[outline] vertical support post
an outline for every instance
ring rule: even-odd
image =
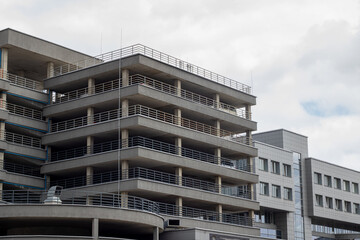
[[[48,145],[46,146],[47,150],[47,156],[46,160],[47,164],[49,162],[51,162],[52,158],[51,160],[52,151],[51,146]]]
[[[122,87],[130,86],[129,85],[129,70],[127,69],[123,69],[122,72],[122,80],[121,78],[122,82]]]
[[[218,213],[219,219],[218,218],[219,222],[222,222],[222,214],[223,212],[221,203],[220,205],[219,203],[216,207],[216,212]]]
[[[216,129],[216,131],[215,135],[221,137],[220,131],[221,127],[220,120],[215,120],[214,125]]]
[[[127,117],[129,114],[129,100],[127,99],[123,99],[125,100],[121,101],[121,118]]]
[[[121,197],[121,208],[128,208],[128,192],[122,192],[120,193]]]
[[[127,129],[122,129],[121,132],[121,148],[127,148],[129,145],[129,140],[128,142],[129,136],[129,130]]]
[[[251,105],[246,105],[245,108],[245,113],[246,119],[251,120],[252,118]]]
[[[90,185],[93,184],[93,167],[89,166],[87,167],[86,168],[86,185]]]
[[[221,176],[216,176],[215,179],[215,183],[217,187],[217,191],[218,193],[222,193],[221,189],[222,191],[222,180]]]
[[[177,79],[174,80],[174,85],[176,89],[176,95],[181,97],[181,87],[182,89],[181,81]]]
[[[51,78],[54,77],[54,63],[52,62],[48,62],[47,65],[47,78]]]
[[[87,154],[91,154],[93,153],[94,137],[92,136],[87,136]]]
[[[175,170],[175,174],[177,178],[176,180],[176,184],[180,185],[181,187],[182,183],[182,169],[181,167],[177,167]]]
[[[221,148],[215,148],[214,150],[214,154],[216,158],[218,166],[219,165],[221,165]]]
[[[95,94],[95,79],[93,78],[89,78],[88,81],[88,95],[92,95]]]
[[[248,212],[249,216],[250,220],[249,218],[250,224],[251,227],[253,223],[253,221],[254,217],[255,219],[255,214],[254,210],[249,210]]]
[[[158,227],[154,227],[153,232],[153,240],[159,240],[159,228]]]
[[[214,93],[214,106],[216,109],[220,108],[220,96],[217,92],[215,95]]]
[[[183,201],[182,197],[178,197],[176,198],[176,202],[177,212],[178,210],[177,214],[178,216],[182,216],[182,213]]]
[[[180,156],[182,155],[182,148],[181,150],[182,146],[182,138],[178,137],[176,137],[175,140],[176,154]]]
[[[2,199],[2,195],[3,187],[3,183],[0,182],[0,202]]]
[[[46,175],[46,187],[45,185],[47,191],[49,189],[51,185],[50,186],[51,178],[49,175]]]
[[[98,218],[94,218],[92,221],[92,237],[94,240],[98,240],[99,238],[99,220]]]
[[[6,139],[5,134],[5,122],[3,121],[1,122],[0,123],[0,140],[5,140]]]
[[[92,107],[88,107],[87,110],[87,125],[95,123],[94,122],[94,108]]]
[[[0,152],[0,170],[3,170],[4,168],[4,152]]]
[[[121,163],[121,180],[128,179],[129,177],[129,164],[127,160],[122,160]]]
[[[7,99],[7,95],[5,91],[4,90],[1,94],[1,101],[0,105],[1,104],[0,108],[7,109],[7,104],[6,106]]]
[[[175,109],[174,110],[174,115],[176,116],[175,123],[177,125],[181,125],[181,112],[182,114],[181,109],[177,109],[179,108]]]
[[[8,65],[8,49],[6,48],[1,48],[1,64],[0,68],[1,68],[0,70],[2,71],[1,74],[2,72],[2,77],[3,79],[7,79]]]

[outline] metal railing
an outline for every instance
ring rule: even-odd
[[[218,213],[218,212],[188,207],[183,206],[181,207],[171,204],[163,203],[159,203],[160,214],[174,216],[179,216],[192,218],[200,220],[204,220],[211,221],[228,223],[238,225],[249,226],[253,226],[253,219],[249,217],[243,216],[237,213],[233,214],[222,213],[222,214]]]
[[[0,139],[4,139],[6,140],[5,141],[21,145],[36,148],[43,148],[43,146],[41,144],[41,139],[39,138],[35,138],[24,135],[14,133],[6,131],[0,131]]]
[[[178,217],[186,217],[204,221],[212,221],[244,226],[253,226],[253,219],[238,213],[217,213],[217,212],[183,206],[181,207],[171,204],[153,201],[138,197],[118,194],[99,192],[88,192],[68,189],[61,191],[60,200],[59,204],[70,205],[84,205],[102,207],[107,207],[123,209],[131,209],[163,215],[168,215]],[[24,205],[29,204],[43,204],[47,197],[47,191],[19,190],[4,190],[0,192],[1,200],[8,203]]]
[[[70,64],[71,63],[54,68],[54,76],[58,76],[75,71],[107,62],[126,57],[134,55],[139,54],[149,57],[153,59],[191,73],[226,86],[237,90],[246,93],[251,94],[251,87],[242,83],[215,73],[200,67],[174,57],[151,48],[145,46],[140,44],[136,44],[131,46],[99,55],[92,58],[88,58],[78,62]]]
[[[100,184],[104,183],[117,181],[121,180],[139,178],[185,187],[202,190],[210,192],[242,198],[251,199],[252,194],[248,191],[241,191],[235,186],[218,185],[216,183],[183,176],[181,177],[176,175],[144,168],[137,167],[132,169],[117,171],[112,171],[94,174],[91,176],[81,176],[70,178],[53,181],[50,182],[51,186],[59,185],[65,188],[70,188],[79,187],[87,185]]]
[[[188,158],[213,164],[221,164],[222,166],[240,170],[242,171],[251,172],[252,170],[245,160],[234,160],[222,157],[221,158],[211,154],[202,152],[187,148],[183,147],[178,147],[172,144],[155,140],[140,136],[135,136],[128,139],[121,140],[121,144],[120,148],[142,147],[167,153]],[[119,150],[119,142],[120,141],[116,140],[103,143],[95,144],[92,148],[88,147],[83,147],[75,148],[57,152],[53,152],[50,159],[52,162],[71,159],[88,155],[101,153],[110,151]]]
[[[41,83],[41,82],[30,79],[23,77],[18,76],[7,72],[1,69],[0,70],[0,78],[6,80],[10,81],[12,84],[27,88],[38,91],[43,91],[43,87]]]
[[[7,103],[7,109],[10,113],[26,117],[38,120],[43,120],[42,112],[38,110],[33,109],[17,105],[11,103]]]
[[[233,106],[222,102],[218,103],[213,99],[182,89],[179,89],[176,87],[151,78],[146,77],[139,74],[137,74],[129,77],[129,86],[136,85],[143,85],[157,90],[162,92],[180,97],[190,101],[223,111],[244,118],[251,120],[251,114],[243,109],[237,109]],[[123,84],[121,79],[116,79],[104,83],[98,84],[91,88],[88,87],[64,93],[58,93],[55,99],[55,103],[61,103],[81,98],[114,90],[119,89],[119,80],[120,82],[120,88],[122,88]]]
[[[24,165],[8,162],[4,162],[3,164],[4,170],[20,174],[28,175],[38,177],[42,177],[42,175],[40,173],[40,168],[38,167],[31,167]]]
[[[251,146],[252,142],[251,138],[242,135],[238,133],[234,133],[226,130],[221,129],[202,123],[192,120],[180,117],[161,111],[141,105],[133,105],[128,108],[128,112],[127,116],[139,115],[155,119],[164,122],[172,124],[181,126],[189,129],[219,137],[223,138],[227,140],[233,141]],[[117,109],[108,111],[94,114],[95,115],[91,117],[86,116],[55,123],[51,124],[51,132],[63,131],[75,128],[99,123],[118,119],[122,117],[122,109]]]

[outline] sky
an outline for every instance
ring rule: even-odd
[[[191,0],[133,0],[129,1],[111,0],[25,0],[1,0],[0,28],[12,28],[91,55],[96,55],[134,44],[140,43],[251,86],[257,99],[257,105],[252,108],[254,120],[258,122],[258,132],[284,128],[309,137],[309,156],[360,171],[360,0]]]

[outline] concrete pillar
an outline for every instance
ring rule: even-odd
[[[50,187],[51,179],[51,177],[49,175],[45,175],[46,179],[46,186],[45,187],[47,191]]]
[[[129,140],[128,142],[129,134],[129,130],[127,129],[122,129],[121,132],[121,148],[127,148],[129,145]]]
[[[249,217],[250,219],[254,219],[255,218],[255,214],[254,210],[250,210],[248,211]]]
[[[214,154],[216,158],[218,166],[219,165],[221,165],[221,148],[215,148],[214,150]]]
[[[181,150],[182,146],[182,138],[178,137],[175,138],[176,154],[181,156],[182,154],[182,148]]]
[[[120,193],[121,197],[121,208],[128,208],[128,192],[122,192]]]
[[[51,162],[52,158],[51,160],[52,151],[51,146],[46,145],[48,146],[46,146],[47,152],[46,151],[47,155],[46,162],[48,162],[46,163]]]
[[[127,117],[129,114],[129,100],[127,99],[123,99],[125,100],[121,101],[121,118]]]
[[[99,238],[99,219],[95,218],[92,221],[92,237],[94,240],[98,240]]]
[[[122,160],[121,163],[121,178],[122,180],[130,178],[129,177],[129,164],[127,160]]]
[[[51,78],[54,77],[54,63],[52,62],[48,62],[47,65],[47,78]]]
[[[92,136],[87,136],[87,154],[91,154],[93,153],[94,137]]]
[[[254,172],[254,158],[252,157],[247,157],[247,161],[248,171],[250,172]]]
[[[252,137],[252,133],[249,129],[249,131],[246,131],[246,139],[247,137],[246,142],[246,143],[250,145],[251,143]]]
[[[182,216],[182,213],[183,201],[182,197],[177,197],[176,200],[176,204],[178,212],[177,211],[178,216]]]
[[[245,113],[246,119],[247,119],[251,120],[252,118],[251,105],[246,105],[245,108]]]
[[[87,167],[86,168],[86,185],[91,185],[93,182],[93,167],[89,166]]]
[[[0,170],[3,170],[4,168],[4,152],[0,152]]]
[[[182,185],[182,169],[181,167],[177,167],[175,170],[175,175],[177,176],[176,183],[176,184],[181,185]]]
[[[92,95],[95,94],[95,79],[93,78],[89,78],[88,81],[88,95]]]
[[[7,73],[8,69],[8,49],[6,48],[1,48],[1,68],[3,71],[3,73]],[[4,76],[2,77],[6,79],[6,77]]]
[[[87,122],[88,126],[89,124],[93,124],[94,122],[94,108],[92,107],[88,107],[87,110]]]
[[[248,193],[248,195],[249,193],[252,200],[256,200],[256,197],[254,193],[254,184],[250,183],[249,183],[247,187]]]
[[[220,204],[219,203],[216,207],[216,212],[220,215],[218,217],[220,218],[218,219],[220,223],[221,221],[222,223],[222,213],[223,213],[222,209],[222,205]]]
[[[129,70],[127,69],[123,69],[122,72],[122,87],[124,87],[129,86]]]
[[[1,94],[0,105],[1,103],[0,108],[6,109],[7,108],[6,105],[7,99],[7,95],[5,91],[4,90]]]
[[[2,195],[3,187],[3,183],[0,182],[0,202],[2,199]]]
[[[216,127],[216,132],[214,133],[213,134],[217,136],[221,136],[221,130],[220,132],[221,127],[220,120],[215,120],[214,125],[215,129]]]
[[[174,85],[176,89],[176,94],[177,96],[181,96],[181,89],[182,85],[181,87],[181,81],[177,79],[175,80],[174,81]]]
[[[1,122],[0,123],[0,140],[5,140],[5,122],[3,121]]]
[[[153,230],[153,240],[159,240],[159,228],[158,227],[154,227]]]
[[[220,96],[217,92],[215,95],[214,93],[214,106],[215,108],[219,108],[220,106]]]
[[[216,176],[215,179],[215,183],[217,187],[217,191],[218,193],[222,193],[222,180],[221,176]]]
[[[181,109],[174,109],[174,115],[176,116],[175,123],[177,125],[181,125]]]

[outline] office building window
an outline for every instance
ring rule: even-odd
[[[345,209],[344,207],[345,212],[351,213],[352,212],[351,207],[351,202],[346,201],[345,200],[344,205]]]
[[[324,186],[328,187],[332,187],[332,180],[331,176],[325,175],[324,176]]]
[[[321,195],[315,194],[316,206],[320,206],[323,207],[323,196]]]
[[[279,174],[280,174],[280,163],[275,161],[271,161],[272,167],[272,173]]]
[[[336,189],[341,189],[341,179],[337,178],[334,178],[334,185]]]
[[[293,176],[292,175],[291,170],[291,165],[285,164],[283,164],[284,176],[289,177]]]
[[[281,187],[277,185],[272,185],[272,197],[279,198],[281,198]]]
[[[357,203],[352,204],[354,205],[354,213],[356,214],[360,214],[360,205]]]
[[[346,180],[343,181],[344,186],[344,190],[350,192],[350,182]]]
[[[316,173],[315,171],[314,176],[314,183],[317,184],[322,185],[322,175],[320,173]]]
[[[292,200],[292,189],[290,188],[284,187],[284,199],[287,200]]]
[[[335,200],[335,210],[340,211],[342,211],[342,200],[336,199]]]
[[[267,195],[268,197],[269,193],[269,184],[264,182],[260,182],[260,194],[263,195]]]
[[[353,193],[358,194],[359,194],[359,187],[358,183],[354,183],[353,181],[352,185],[352,189]]]
[[[328,197],[324,198],[326,199],[326,208],[333,209],[333,199],[330,197]]]
[[[259,158],[259,169],[263,171],[268,171],[268,160],[263,158]]]

